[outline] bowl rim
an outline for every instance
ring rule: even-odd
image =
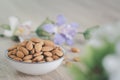
[[[63,52],[63,56],[58,59],[48,62],[44,62],[32,63],[20,61],[15,60],[11,58],[7,55],[8,51],[6,49],[5,53],[5,57],[10,60],[16,62],[26,64],[45,64],[55,62],[61,60],[59,59],[64,59],[65,50],[62,48],[61,48]]]

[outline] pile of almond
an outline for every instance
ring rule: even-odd
[[[60,47],[56,46],[52,41],[48,40],[44,40],[37,38],[32,38],[29,40],[23,41],[23,42],[16,45],[8,49],[8,56],[14,60],[19,61],[27,62],[31,63],[38,62],[48,62],[59,59],[60,58],[63,56],[63,53]]]

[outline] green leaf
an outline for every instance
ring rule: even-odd
[[[81,67],[78,67],[78,66],[74,64],[75,65],[73,65],[69,67],[69,71],[71,74],[71,75],[74,79],[75,80],[89,80],[86,78],[88,78],[84,72],[79,68]]]
[[[19,37],[17,36],[12,36],[11,39],[16,42],[20,42]]]
[[[40,27],[36,30],[36,34],[40,37],[49,37],[51,35],[49,33],[45,31]]]
[[[54,22],[48,18],[46,18],[41,25],[37,28],[35,32],[36,32],[36,34],[40,37],[50,37],[50,34],[44,30],[43,31],[43,26],[46,24],[50,24],[48,23],[53,24],[54,24]]]
[[[85,54],[81,59],[81,62],[85,64],[88,71],[87,73],[90,75],[90,80],[109,80],[107,79],[108,77],[108,76],[104,69],[103,64],[102,66],[102,61],[103,59],[106,55],[115,53],[115,45],[112,43],[110,43],[106,41],[105,41],[103,46],[102,44],[102,46],[98,48],[99,47],[94,47],[90,45],[86,46],[85,51],[86,49],[86,54],[85,52],[86,56]]]
[[[97,29],[99,28],[99,26],[95,26],[90,28],[89,27],[86,31],[85,29],[85,33],[84,31],[83,34],[85,38],[86,39],[90,39],[91,37],[91,33]]]
[[[92,45],[87,45],[85,49],[86,50],[85,54],[87,55],[84,55],[81,59],[82,63],[83,62],[91,69],[95,67],[97,64],[100,68],[102,65],[101,64],[102,60],[105,56],[109,54],[114,53],[115,48],[114,50],[114,44],[113,44],[106,42],[105,41],[104,45],[103,45],[100,47],[99,48],[91,46]]]
[[[11,29],[9,25],[7,24],[2,24],[1,26],[0,24],[0,28],[7,30],[10,30]]]

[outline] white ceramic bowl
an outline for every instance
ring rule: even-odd
[[[19,62],[12,59],[8,57],[7,52],[6,53],[6,57],[7,61],[11,64],[12,67],[21,72],[32,75],[42,75],[50,72],[56,69],[62,62],[64,58],[62,57],[57,60],[56,60],[49,62],[37,63],[33,63]]]

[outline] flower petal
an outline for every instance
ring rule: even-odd
[[[9,30],[4,30],[4,33],[3,34],[8,37],[12,37],[13,36],[13,32]]]
[[[73,29],[71,29],[68,34],[73,37],[75,37],[76,33],[77,35],[77,30]]]
[[[70,24],[72,26],[70,27],[78,28],[79,26],[80,25],[74,22]]]
[[[73,39],[73,37],[69,34],[62,34],[64,35],[66,39]]]
[[[29,35],[31,33],[32,29],[32,21],[27,21],[23,23],[18,25],[18,27],[14,34],[17,35],[18,35],[21,36],[19,35],[25,36]]]
[[[61,32],[66,38],[71,39],[77,34],[77,28],[74,28],[69,25],[65,25],[64,28],[62,28]]]
[[[56,25],[55,27],[53,24],[47,24],[43,26],[43,29],[49,33],[56,33],[57,31]]]
[[[60,26],[66,23],[66,19],[63,15],[59,15],[57,16],[57,20],[56,24],[59,26]]]
[[[10,16],[12,17],[9,17],[9,24],[11,28],[12,31],[14,31],[16,27],[19,23],[18,18],[14,16]]]
[[[73,40],[67,39],[66,38],[66,42],[68,45],[72,45],[73,44]]]
[[[60,34],[55,34],[54,38],[54,42],[59,45],[64,43],[65,42],[65,38]]]

